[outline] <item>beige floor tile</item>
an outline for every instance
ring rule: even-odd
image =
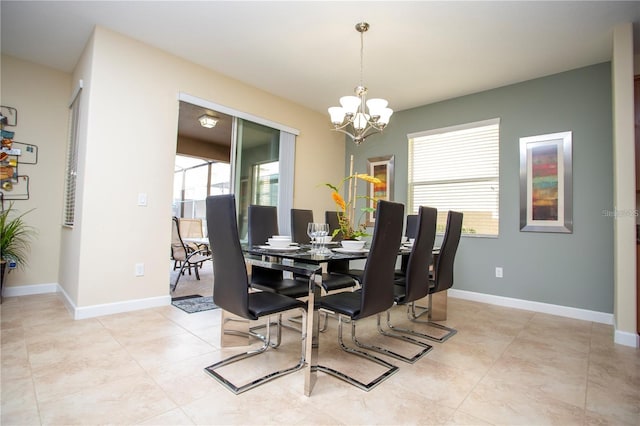
[[[174,334],[150,340],[144,340],[137,343],[132,340],[123,345],[129,354],[146,370],[167,364],[187,359],[210,352],[216,348],[196,336],[184,330],[179,334]]]
[[[85,355],[72,356],[62,361],[50,364],[34,372],[33,379],[39,401],[48,401],[61,398],[68,394],[84,391],[103,384],[129,377],[142,375],[145,371],[123,348],[108,352],[98,352]]]
[[[584,410],[571,404],[566,403],[550,397],[543,392],[523,385],[508,384],[484,378],[481,383],[475,388],[460,407],[459,411],[496,425],[581,425],[584,417]]]
[[[176,408],[160,415],[151,418],[138,424],[140,425],[153,426],[161,426],[192,425],[196,425],[191,420],[184,412],[181,408]]]
[[[0,425],[35,425],[40,424],[40,419],[36,397],[33,382],[30,378],[5,380],[3,375],[1,388]]]
[[[620,386],[620,379],[614,379],[604,384],[589,380],[587,388],[586,407],[589,412],[601,418],[605,418],[609,422],[622,425],[634,425],[636,426],[640,424],[640,390],[638,387]]]
[[[59,399],[39,403],[43,424],[131,424],[152,418],[177,407],[151,379],[144,375],[137,375],[89,388],[77,393],[67,395]]]
[[[175,362],[160,365],[148,370],[148,374],[165,392],[175,403],[181,406],[202,398],[214,392],[229,392],[204,371],[204,368],[212,364],[219,359],[218,355],[212,352]]]
[[[26,345],[29,356],[29,361],[34,372],[37,372],[43,369],[48,369],[50,365],[60,363],[70,363],[80,358],[114,352],[122,349],[122,346],[113,338],[109,332],[103,329],[97,332],[87,334],[82,337],[75,336],[67,337],[49,337],[45,339],[41,339],[36,343]]]
[[[572,369],[566,369],[509,355],[504,355],[496,362],[487,375],[487,379],[508,384],[523,385],[539,391],[553,398],[579,407],[584,408],[587,383],[585,371],[576,372]]]
[[[190,315],[172,306],[74,321],[57,294],[8,298],[0,307],[2,424],[199,424],[328,424],[332,425],[395,424],[496,425],[587,424],[639,425],[640,389],[640,350],[613,344],[613,326],[450,298],[446,324],[457,328],[459,332],[444,344],[429,342],[434,349],[413,365],[380,355],[401,369],[371,392],[364,392],[336,378],[320,372],[312,396],[304,396],[304,374],[301,370],[236,397],[203,370],[206,366],[246,348],[220,348],[220,309]],[[281,347],[225,368],[223,373],[241,382],[298,361],[301,347],[300,333],[285,328]],[[320,362],[368,381],[383,370],[374,363],[346,354],[338,347],[336,320],[331,318],[328,330],[320,335]],[[416,352],[416,346],[378,335],[373,317],[358,323],[359,338],[408,354]],[[210,295],[210,283],[185,276],[175,295],[199,294]],[[393,308],[393,324],[421,329],[420,325],[407,321],[404,307]],[[345,341],[350,345],[350,325],[345,326]]]
[[[444,425],[451,426],[491,426],[492,423],[487,422],[471,415],[462,412],[458,410],[454,414]]]

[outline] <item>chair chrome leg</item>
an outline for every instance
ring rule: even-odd
[[[345,346],[342,336],[342,316],[338,315],[338,339],[341,349],[349,353],[362,357],[378,364],[386,368],[386,371],[372,380],[368,383],[364,383],[344,373],[329,367],[318,365],[317,369],[347,382],[365,391],[369,391],[398,371],[398,367],[366,352]],[[352,327],[352,339],[355,335],[355,321],[351,321]]]
[[[306,334],[301,334],[302,345],[302,349],[300,358],[297,364],[288,368],[269,373],[246,384],[238,386],[215,370],[230,364],[259,354],[264,352],[271,347],[270,342],[270,330],[271,321],[267,317],[266,332],[266,336],[262,337],[263,344],[260,348],[237,354],[206,367],[205,371],[224,386],[235,394],[239,394],[272,380],[290,373],[300,370],[305,365],[304,352]],[[281,319],[279,315],[278,323],[278,328],[280,328]],[[255,333],[249,332],[250,335],[260,336]],[[280,335],[277,339],[279,346],[280,342]],[[281,332],[282,331],[278,331],[278,336]]]
[[[414,301],[407,305],[407,317],[413,322],[423,324],[442,330],[447,331],[447,333],[439,337],[430,335],[425,333],[419,333],[410,331],[411,334],[441,343],[447,340],[457,333],[455,329],[442,325],[431,320],[432,304],[431,293],[428,297],[428,302],[429,306],[426,308],[418,307],[423,309],[423,311],[417,314],[415,310],[416,306]],[[427,320],[423,321],[418,319],[425,314],[427,314]]]
[[[357,340],[355,333],[355,321],[352,325],[353,329],[352,334],[352,340],[358,347],[380,353],[397,359],[412,364],[432,350],[432,346],[423,342],[410,338],[410,337],[392,333],[385,332],[382,328],[380,322],[380,313],[377,316],[377,326],[378,330],[381,334],[411,343],[422,348],[418,353],[411,357],[408,357],[397,353],[389,349],[377,346],[365,344]],[[388,310],[386,315],[389,315]]]
[[[378,331],[383,335],[404,340],[408,337],[402,334],[406,334],[420,338],[434,341],[434,337],[427,334],[421,333],[416,331],[395,326],[391,323],[390,316],[390,311],[387,311],[386,325],[390,331],[383,329],[380,323],[380,317],[378,317]],[[410,339],[414,341],[416,339]]]

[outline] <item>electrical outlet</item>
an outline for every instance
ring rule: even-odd
[[[501,267],[496,267],[495,270],[495,276],[498,278],[502,278],[503,276],[503,268]]]
[[[135,265],[135,276],[144,276],[144,263],[138,263],[136,264]]]

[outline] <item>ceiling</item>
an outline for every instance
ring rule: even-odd
[[[371,96],[389,99],[389,106],[397,111],[611,60],[613,27],[620,22],[634,22],[635,54],[640,53],[640,2],[586,1],[520,1],[516,2],[408,1],[343,2],[335,1],[14,1],[2,0],[0,4],[2,53],[68,72],[73,69],[94,25],[103,26],[322,113],[330,106],[337,105],[339,97],[351,94],[360,79],[360,37],[354,28],[356,22],[367,21],[371,27],[364,37],[364,65],[363,80]]]

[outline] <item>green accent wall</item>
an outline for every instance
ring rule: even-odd
[[[366,172],[367,158],[391,154],[395,156],[395,200],[405,203],[407,199],[407,134],[427,130],[500,117],[500,232],[498,238],[462,237],[456,261],[454,288],[475,292],[609,313],[613,313],[613,218],[602,213],[613,210],[612,110],[611,64],[607,62],[395,113],[383,134],[370,136],[360,147],[347,140],[345,170],[348,171],[349,157],[353,153],[356,172]],[[519,232],[519,137],[573,131],[573,234]],[[495,278],[495,269],[498,265],[504,269],[504,278]]]

